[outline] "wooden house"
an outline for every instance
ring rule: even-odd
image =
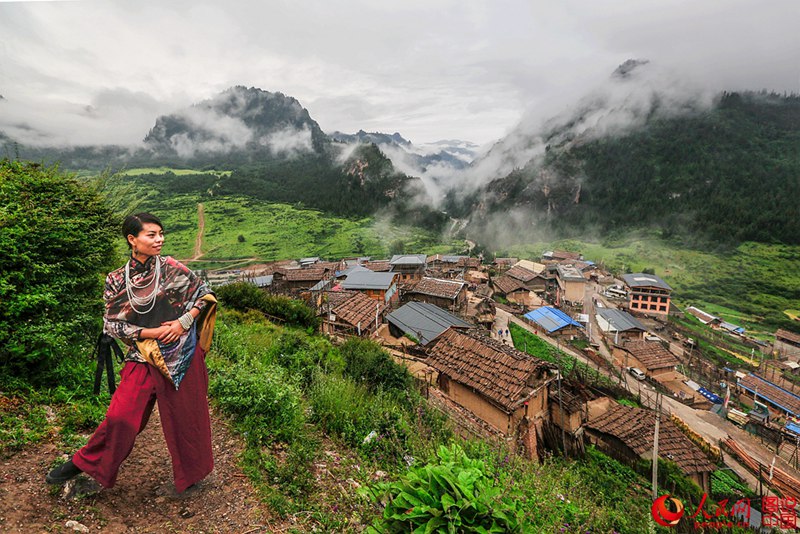
[[[508,275],[504,275],[492,280],[492,284],[494,292],[505,297],[510,302],[529,307],[533,305],[535,301],[535,295],[526,287],[524,282]]]
[[[613,356],[617,365],[628,367],[635,367],[645,372],[646,376],[662,381],[671,381],[679,378],[676,368],[679,363],[677,358],[659,342],[639,340],[631,340],[613,348]]]
[[[780,359],[790,359],[794,361],[800,360],[800,334],[788,331],[789,330],[780,329],[775,332],[775,341],[773,349]]]
[[[333,275],[332,271],[326,268],[320,268],[310,267],[308,268],[282,268],[275,271],[272,284],[276,292],[291,294],[295,294],[300,292],[309,290],[321,281],[329,278]]]
[[[606,337],[613,343],[618,344],[630,340],[643,340],[647,330],[635,317],[624,311],[613,308],[602,308],[598,307],[596,310],[596,319],[599,327]]]
[[[425,277],[417,282],[403,293],[402,300],[405,302],[414,301],[431,303],[452,312],[458,312],[464,309],[467,299],[466,284],[460,281],[429,278]]]
[[[505,276],[511,277],[522,282],[528,291],[533,291],[540,294],[544,293],[546,289],[546,280],[543,274],[544,270],[537,272],[534,271],[517,264],[506,271]]]
[[[322,326],[322,331],[329,334],[338,334],[367,336],[376,330],[381,323],[385,306],[361,292],[355,291],[340,290],[324,292],[320,313],[323,319]]]
[[[397,282],[398,274],[390,272],[374,272],[370,270],[364,271],[359,270],[351,273],[340,285],[342,289],[358,291],[363,293],[370,298],[389,306],[395,306],[399,301]]]
[[[648,460],[652,459],[655,428],[655,412],[645,409],[614,404],[608,411],[596,418],[590,419],[586,426],[586,434],[591,442],[604,452],[621,461],[634,464],[643,458]],[[674,462],[685,476],[691,479],[706,492],[710,492],[710,475],[717,467],[708,458],[703,451],[684,434],[677,425],[666,416],[662,416],[659,427],[659,443],[658,454],[659,458]]]
[[[548,386],[554,378],[553,365],[529,355],[499,341],[472,331],[463,331],[448,329],[434,340],[428,347],[428,364],[438,372],[437,386],[452,400],[507,436],[513,438],[523,435],[534,438],[527,445],[529,455],[537,456],[536,428],[549,418],[548,405]]]
[[[392,272],[398,273],[401,283],[407,283],[419,280],[425,275],[427,256],[424,254],[405,254],[403,255],[394,255],[389,262]]]

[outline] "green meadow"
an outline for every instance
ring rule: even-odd
[[[165,252],[182,260],[192,259],[198,230],[198,204],[202,203],[205,223],[201,249],[201,262],[191,264],[196,268],[215,268],[259,262],[315,256],[333,259],[356,255],[386,258],[393,248],[402,244],[403,250],[436,253],[457,252],[464,243],[454,240],[444,241],[439,234],[408,226],[403,226],[374,218],[350,219],[328,215],[320,211],[293,205],[266,202],[246,197],[202,196],[190,193],[189,195],[150,196],[140,205],[140,210],[151,211],[161,217],[167,229],[167,241]]]

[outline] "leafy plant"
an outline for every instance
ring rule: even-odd
[[[407,368],[394,362],[389,354],[375,342],[358,338],[350,338],[340,348],[340,352],[345,362],[345,374],[357,381],[363,382],[372,389],[381,388],[388,391],[404,392],[413,385],[413,379]]]
[[[314,310],[310,308],[300,301],[277,295],[271,295],[246,282],[237,282],[216,288],[215,292],[224,305],[240,311],[246,311],[252,309],[257,310],[272,318],[276,318],[283,321],[288,325],[306,327],[316,329],[319,324],[319,320]]]
[[[368,531],[389,533],[412,532],[508,533],[522,532],[523,515],[518,501],[505,494],[494,479],[486,476],[486,467],[483,461],[469,458],[456,443],[449,447],[441,446],[438,452],[439,461],[410,469],[399,481],[379,484],[367,488],[362,491],[374,502],[386,505],[382,517]]]

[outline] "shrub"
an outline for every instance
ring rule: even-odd
[[[215,369],[210,382],[209,393],[226,413],[230,414],[250,444],[267,444],[276,440],[287,441],[296,435],[303,425],[304,421],[299,389],[282,368],[276,366],[258,365],[245,363],[232,366],[222,366]]]
[[[413,385],[413,379],[406,367],[395,363],[389,354],[373,341],[356,338],[351,338],[340,347],[340,351],[345,363],[345,374],[357,381],[364,383],[371,389],[381,388],[388,391],[406,391]]]
[[[3,160],[0,164],[0,303],[0,366],[12,373],[42,382],[51,361],[69,356],[77,338],[96,332],[102,309],[103,276],[111,267],[114,256],[114,220],[100,196],[71,177],[60,174],[55,167],[47,168],[31,163]]]
[[[319,319],[316,315],[315,311],[300,301],[281,296],[269,294],[246,282],[238,282],[215,288],[215,292],[224,305],[240,311],[246,311],[252,309],[257,310],[271,318],[276,318],[283,322],[287,325],[315,329],[319,326]]]
[[[491,532],[504,533],[522,532],[523,515],[519,501],[505,495],[494,479],[486,475],[486,468],[483,461],[470,459],[457,444],[448,447],[440,446],[438,453],[439,461],[410,469],[399,481],[379,484],[365,488],[363,492],[374,502],[385,504],[382,516],[369,531],[384,532]]]

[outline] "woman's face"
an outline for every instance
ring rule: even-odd
[[[131,234],[126,237],[132,248],[134,254],[150,256],[154,256],[160,254],[164,239],[164,234],[163,230],[159,225],[152,223],[143,223],[143,228],[136,237]]]

